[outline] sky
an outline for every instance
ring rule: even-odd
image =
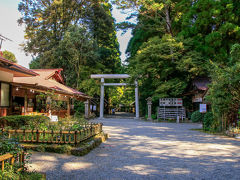
[[[2,47],[1,51],[7,50],[15,54],[17,60],[19,64],[27,68],[29,68],[29,64],[31,60],[32,59],[30,55],[27,56],[20,45],[24,43],[24,25],[22,26],[18,26],[17,20],[21,17],[21,13],[18,12],[18,6],[19,0],[0,0],[0,34],[12,40],[13,41],[3,41]],[[120,46],[121,58],[122,62],[126,59],[125,52],[129,40],[130,40],[131,36],[131,32],[130,30],[128,31],[123,36],[121,31],[117,32],[117,36]],[[114,7],[112,13],[117,23],[124,21],[127,15],[122,13],[118,10]]]

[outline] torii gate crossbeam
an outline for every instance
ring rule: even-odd
[[[130,84],[124,83],[104,83],[104,79],[120,79],[127,78],[131,77],[127,74],[94,74],[90,76],[92,77],[90,78],[97,78],[101,79],[101,89],[100,106],[100,117],[98,118],[104,118],[104,86],[125,86]],[[139,117],[139,102],[138,87],[138,83],[136,79],[135,81],[135,113],[137,120]]]

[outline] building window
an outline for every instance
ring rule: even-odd
[[[9,106],[10,102],[10,85],[6,83],[1,83],[1,106]]]

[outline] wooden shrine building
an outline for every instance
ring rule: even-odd
[[[54,94],[53,100],[59,100],[65,102],[66,108],[56,112],[52,111],[52,115],[57,115],[63,117],[71,114],[71,108],[72,110],[71,102],[74,100],[85,101],[89,101],[90,97],[83,93],[69,87],[65,85],[61,74],[62,69],[28,69],[22,66],[12,62],[0,56],[0,116],[13,115],[20,115],[37,114],[37,104],[36,100],[37,96],[43,93],[50,93],[50,92]],[[49,113],[44,109],[38,109],[38,112],[43,113]]]

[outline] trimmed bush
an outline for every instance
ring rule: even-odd
[[[18,129],[22,126],[24,126],[29,125],[32,129],[37,128],[41,128],[39,127],[43,124],[48,124],[50,120],[48,117],[41,115],[28,115],[24,116],[20,115],[14,115],[10,116],[0,117],[0,126],[3,127],[9,126],[13,128],[14,129]]]
[[[198,111],[196,111],[192,113],[191,117],[191,121],[194,122],[202,122],[204,117],[204,114],[203,114]]]
[[[210,131],[212,128],[213,122],[214,124],[213,113],[211,112],[207,112],[204,117],[203,122],[203,130],[208,131]]]
[[[157,119],[157,115],[155,114],[153,114],[151,115],[152,119]]]

